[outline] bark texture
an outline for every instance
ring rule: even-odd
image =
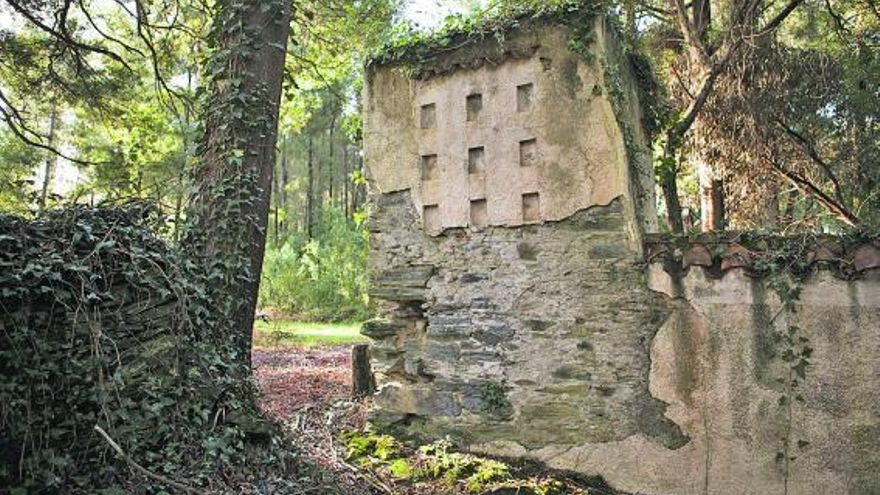
[[[249,360],[255,309],[264,254],[270,197],[276,153],[277,127],[287,40],[291,17],[290,2],[270,0],[243,4],[228,0],[216,3],[215,40],[214,55],[211,62],[211,99],[204,116],[205,135],[202,145],[200,162],[194,173],[195,190],[188,215],[190,223],[185,242],[195,261],[208,270],[216,284],[210,288],[220,311],[224,312],[229,320],[243,360]]]

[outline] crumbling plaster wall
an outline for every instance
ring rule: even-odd
[[[654,222],[653,188],[644,184],[652,174],[643,133],[635,115],[631,128],[634,137],[630,151],[640,157],[632,163],[605,84],[603,66],[606,60],[628,79],[628,68],[604,22],[596,20],[595,58],[591,63],[568,49],[572,34],[567,28],[541,25],[506,33],[503,45],[493,37],[451,52],[436,63],[456,68],[427,79],[412,79],[398,66],[369,67],[365,92],[365,153],[368,178],[376,195],[409,190],[420,223],[431,236],[450,228],[480,228],[488,226],[512,226],[562,220],[579,211],[622,198],[631,215],[643,222]],[[639,249],[641,225],[634,223],[628,231],[635,249]],[[622,91],[635,96],[631,79],[624,80]],[[630,194],[633,184],[644,187],[644,193]]]
[[[715,280],[693,267],[685,277],[671,277],[657,264],[645,265],[642,233],[655,228],[649,164],[632,81],[600,21],[592,64],[567,51],[566,30],[547,26],[511,34],[503,49],[490,40],[448,55],[455,70],[424,80],[410,78],[394,67],[371,67],[365,92],[365,152],[374,210],[370,218],[372,295],[379,303],[381,317],[365,325],[364,333],[373,338],[373,366],[380,386],[370,417],[376,427],[433,438],[449,435],[478,452],[536,459],[552,467],[604,476],[615,488],[647,495],[786,493],[807,495],[833,493],[863,495],[880,493],[880,313],[880,277],[875,270],[859,281],[841,281],[822,271],[807,281],[798,314],[777,316],[779,303],[765,285],[736,269]],[[774,328],[796,321],[816,351],[791,422],[779,414],[779,362],[768,353]],[[608,62],[621,68],[628,104],[622,119],[630,124],[635,150],[626,150],[624,135],[601,73]],[[526,174],[517,168],[520,131],[542,142],[540,166]],[[540,218],[527,222],[518,199],[527,187],[541,193]],[[485,147],[484,178],[475,186],[468,172],[468,149]],[[783,436],[810,443],[793,451],[787,477],[776,456]],[[533,83],[532,106],[527,115],[516,112],[516,87]],[[467,95],[483,95],[482,120],[467,121]],[[484,194],[490,209],[477,225],[467,204]],[[421,157],[437,155],[437,176],[425,180]],[[425,206],[437,203],[437,222],[426,225]],[[553,181],[553,166],[564,162],[562,180]],[[423,126],[423,106],[436,105]]]
[[[542,460],[552,467],[600,475],[618,489],[645,494],[763,494],[780,493],[815,495],[832,493],[861,495],[880,494],[880,271],[871,272],[859,281],[842,281],[823,271],[807,280],[795,314],[784,312],[777,297],[759,280],[748,278],[742,270],[733,270],[720,279],[711,279],[700,269],[692,269],[685,278],[671,276],[657,263],[649,267],[651,289],[666,296],[672,311],[651,342],[649,386],[653,397],[669,405],[665,414],[690,440],[679,448],[667,448],[640,433],[614,442],[583,442],[530,449],[513,437],[476,446],[477,451]],[[791,420],[780,401],[788,375],[780,347],[771,336],[795,324],[814,352],[804,380],[795,393],[804,399],[793,401]],[[779,453],[786,437],[792,445],[787,477]]]

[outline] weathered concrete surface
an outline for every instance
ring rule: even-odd
[[[796,313],[783,312],[777,298],[762,282],[750,279],[737,269],[720,280],[708,279],[700,268],[676,281],[655,264],[650,267],[651,287],[671,297],[672,312],[651,343],[650,389],[653,397],[669,404],[666,414],[691,440],[680,449],[668,449],[641,434],[617,442],[568,444],[528,450],[517,439],[479,445],[476,450],[537,458],[554,467],[601,475],[618,489],[648,494],[753,494],[786,493],[812,495],[833,493],[861,495],[880,494],[880,272],[874,272],[862,280],[845,282],[823,271],[807,281]],[[814,351],[805,378],[795,391],[804,401],[793,400],[790,421],[787,408],[779,404],[789,377],[782,349],[772,336],[793,324]],[[787,437],[791,445],[788,472],[778,456]]]
[[[424,80],[414,80],[392,67],[370,68],[365,95],[365,160],[371,184],[377,194],[409,190],[421,224],[434,236],[447,228],[521,225],[545,221],[558,221],[591,206],[606,205],[619,196],[630,201],[631,172],[623,137],[604,83],[603,61],[606,39],[604,24],[597,22],[597,61],[591,64],[567,49],[571,33],[562,28],[546,26],[511,33],[505,43],[507,59],[485,61],[476,68],[457,71]],[[471,50],[497,52],[497,41],[490,38]],[[644,203],[653,210],[653,191],[648,187]],[[643,137],[637,124],[635,146]],[[645,210],[644,218],[655,218]]]

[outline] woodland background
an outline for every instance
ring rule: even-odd
[[[787,234],[875,232],[880,226],[880,15],[876,0],[537,0],[449,1],[441,6],[460,13],[429,32],[409,23],[402,0],[1,0],[0,5],[0,457],[0,486],[14,494],[37,493],[196,493],[392,493],[381,483],[338,460],[332,437],[320,428],[308,439],[302,424],[321,420],[325,411],[283,427],[268,420],[255,387],[253,365],[265,372],[280,358],[253,350],[255,309],[301,320],[358,321],[371,315],[366,269],[369,210],[363,164],[360,108],[365,64],[370,60],[426,64],[425,53],[453,47],[462,36],[491,36],[529,16],[547,15],[576,19],[583,11],[608,14],[620,31],[643,90],[644,122],[651,135],[663,229],[673,234],[747,229]],[[435,462],[456,481],[463,472],[479,488],[486,479],[509,481],[507,466],[455,454],[442,442],[420,452],[419,466]],[[349,436],[349,454],[375,460],[392,471],[400,454],[393,438]],[[342,488],[324,463],[329,456],[349,478]],[[344,352],[327,365],[338,375]]]

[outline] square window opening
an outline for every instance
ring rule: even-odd
[[[488,216],[487,199],[479,199],[470,201],[470,222],[471,226],[480,228],[488,225]]]
[[[420,129],[435,129],[437,124],[436,119],[436,104],[431,104],[424,105],[421,107],[420,120]]]
[[[522,195],[522,214],[524,222],[537,222],[541,220],[541,205],[539,193],[528,193]]]
[[[517,86],[517,112],[524,112],[530,110],[532,106],[533,92],[535,86],[531,83],[530,83]]]
[[[476,147],[468,149],[468,174],[475,174],[484,173],[486,168],[485,157],[485,147]]]
[[[530,139],[520,142],[520,166],[525,167],[535,166],[539,160],[537,141],[536,139]]]
[[[437,155],[423,155],[421,158],[421,179],[424,181],[429,181],[439,179],[438,160]]]
[[[473,122],[477,121],[481,112],[483,108],[483,104],[482,95],[477,93],[467,96],[466,100],[467,120],[469,122]]]

